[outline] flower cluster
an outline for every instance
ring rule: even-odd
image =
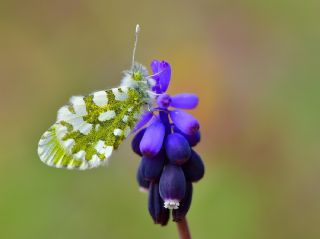
[[[134,152],[142,157],[137,174],[137,180],[141,189],[149,191],[148,206],[149,211],[153,219],[156,224],[166,225],[170,216],[170,209],[172,209],[173,221],[179,221],[183,219],[188,211],[191,204],[192,196],[192,182],[196,182],[202,178],[204,174],[204,165],[199,155],[192,149],[200,140],[199,122],[190,114],[179,109],[192,109],[196,107],[198,103],[198,99],[197,95],[184,93],[171,96],[165,93],[169,85],[171,74],[171,67],[167,62],[155,60],[150,64],[155,82],[152,91],[158,95],[157,100],[157,106],[150,111],[146,111],[142,116],[135,129],[137,132],[132,141],[132,148]]]

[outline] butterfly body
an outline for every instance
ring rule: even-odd
[[[140,116],[142,111],[146,110],[148,105],[152,104],[153,99],[148,92],[152,84],[147,75],[146,69],[141,64],[135,64],[132,70],[126,72],[120,87],[107,90],[97,91],[87,96],[73,96],[70,100],[70,104],[62,107],[59,109],[56,123],[52,126],[42,136],[39,142],[38,151],[41,160],[48,165],[59,168],[76,169],[82,170],[96,167],[105,164],[112,153],[129,134],[134,127]]]

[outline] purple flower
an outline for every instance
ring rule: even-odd
[[[180,134],[178,133],[173,133],[169,135],[168,135],[165,142],[165,147],[168,158],[170,163],[178,165],[181,165],[187,162],[191,154],[191,150],[188,142],[186,138]]]
[[[188,93],[179,94],[172,96],[169,95],[165,93],[162,93],[157,99],[157,103],[160,108],[167,108],[171,106],[171,107],[183,109],[191,109],[195,108],[198,104],[199,100],[197,95]]]
[[[140,167],[139,170],[141,170],[142,178],[148,181],[158,181],[160,178],[165,162],[165,158],[163,155],[165,154],[160,152],[160,153],[152,158],[144,157],[142,157],[142,159],[140,163]]]
[[[195,108],[198,104],[199,100],[197,95],[193,94],[185,93],[181,94],[179,94],[172,96],[171,97],[171,106],[176,108],[187,109],[191,109]]]
[[[171,68],[169,63],[164,61],[153,60],[151,64],[151,68],[153,72],[153,77],[152,77],[156,82],[156,83],[152,90],[156,92],[157,93],[162,93],[166,92],[170,82],[171,72]]]
[[[158,95],[156,100],[157,106],[143,114],[140,120],[135,127],[135,131],[141,130],[135,136],[132,141],[132,148],[135,153],[142,157],[137,174],[137,180],[141,189],[149,191],[148,208],[150,214],[156,224],[166,225],[169,219],[169,209],[172,210],[173,221],[182,221],[190,207],[192,199],[192,183],[201,179],[204,174],[204,164],[200,157],[192,148],[199,143],[201,137],[199,129],[200,125],[196,118],[182,110],[173,109],[171,108],[186,109],[194,109],[198,104],[199,100],[196,95],[188,93],[179,94],[172,96],[165,93],[169,85],[171,74],[171,68],[168,62],[155,60],[150,64],[154,75],[150,76],[156,81],[151,90]]]
[[[191,156],[188,161],[182,167],[185,175],[188,181],[195,182],[200,180],[204,175],[205,170],[203,162],[200,156],[193,150],[191,152]]]
[[[161,121],[157,120],[147,128],[141,140],[140,145],[140,150],[143,155],[147,157],[153,157],[157,154],[158,154],[162,146],[163,141],[165,134],[165,127]]]
[[[190,114],[180,110],[172,110],[174,111],[170,111],[170,115],[171,119],[178,129],[182,131],[184,133],[188,135],[192,135],[196,133],[199,129],[199,122]]]
[[[178,209],[180,204],[180,201],[184,198],[186,190],[186,180],[183,171],[180,166],[173,165],[171,164],[167,164],[164,168],[163,172],[160,179],[159,186],[159,190],[161,198],[164,200],[164,207],[170,209]]]

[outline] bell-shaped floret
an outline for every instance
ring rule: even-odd
[[[159,224],[163,226],[167,224],[170,216],[170,214],[169,210],[163,207],[163,203],[164,203],[159,194],[159,184],[157,183],[151,183],[149,192],[148,203],[148,209],[150,214],[153,219],[155,224]]]
[[[140,145],[140,150],[143,155],[147,157],[151,158],[158,154],[162,146],[163,141],[165,134],[165,127],[161,121],[157,120],[149,126],[148,127],[145,132],[141,140]]]
[[[170,163],[178,165],[181,165],[185,163],[189,158],[191,154],[191,149],[187,140],[184,136],[178,133],[175,133],[168,135],[165,142],[165,149]]]
[[[180,130],[184,133],[188,135],[192,135],[196,133],[199,129],[199,122],[190,114],[180,110],[172,110],[174,111],[170,111],[170,115],[171,119],[176,126]]]
[[[186,179],[192,182],[194,182],[198,181],[204,176],[205,170],[204,164],[200,156],[193,150],[191,152],[191,156],[187,162],[182,166]]]
[[[198,105],[199,99],[197,95],[188,93],[181,93],[183,94],[179,94],[172,96],[171,97],[171,104],[170,104],[172,107],[184,109],[192,109],[196,107]]]
[[[178,209],[180,204],[180,201],[184,198],[186,189],[186,182],[184,174],[180,166],[173,165],[171,164],[167,164],[164,168],[164,169],[161,176],[159,184],[159,190],[161,198],[164,200],[164,207],[170,209]]]
[[[153,157],[154,158],[143,157],[140,163],[140,168],[144,179],[150,181],[159,181],[164,165],[165,161],[165,153],[160,152],[160,153]]]

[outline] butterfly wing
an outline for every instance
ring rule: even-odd
[[[111,154],[130,133],[140,116],[145,106],[141,93],[133,88],[125,87],[121,87],[103,91],[98,91],[86,96],[75,96],[70,99],[70,104],[62,107],[58,112],[57,120],[55,124],[48,129],[42,136],[39,142],[38,149],[38,153],[41,160],[48,165],[59,168],[76,169],[82,170],[100,166],[106,163]]]

